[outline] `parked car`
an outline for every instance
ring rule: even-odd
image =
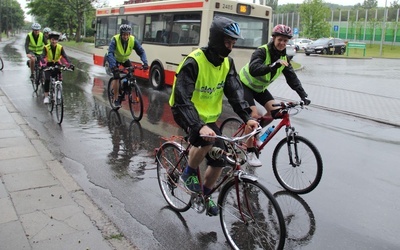
[[[288,57],[293,58],[293,57],[296,53],[296,48],[294,42],[291,40],[290,39],[286,45],[286,53]]]
[[[305,47],[313,42],[313,40],[305,38],[296,38],[294,39],[293,40],[293,41],[296,46],[297,51],[302,50],[304,50]]]
[[[344,40],[337,38],[321,38],[306,46],[304,51],[307,56],[311,54],[344,54],[346,50],[346,45],[344,41]]]
[[[62,41],[67,41],[68,40],[66,34],[67,33],[63,33],[62,35],[61,33],[59,40]]]

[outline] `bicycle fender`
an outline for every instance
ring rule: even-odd
[[[239,172],[237,175],[240,180],[242,179],[246,179],[251,181],[256,182],[258,181],[258,178],[256,176],[242,172]]]
[[[177,147],[183,152],[185,149],[180,143],[173,141],[166,141],[168,142],[164,142],[160,147],[155,149],[155,162],[157,162],[161,153],[163,149],[166,145],[173,145]]]

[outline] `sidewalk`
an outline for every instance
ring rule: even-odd
[[[62,166],[50,153],[35,132],[29,127],[27,123],[0,89],[0,210],[0,250],[33,249],[80,249],[84,250],[91,249],[99,250],[116,249],[136,249],[121,235],[113,224],[94,204]]]

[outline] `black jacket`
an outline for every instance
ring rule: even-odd
[[[201,120],[195,107],[191,100],[194,91],[198,73],[198,65],[195,59],[188,57],[184,62],[180,71],[176,76],[174,96],[175,103],[172,109],[175,121],[187,132],[189,127],[193,130],[198,132],[205,123]],[[234,111],[241,117],[244,122],[247,122],[250,118],[249,113],[250,111],[248,103],[244,99],[243,88],[238,77],[234,64],[233,59],[229,58],[231,67],[225,82],[224,89],[224,94],[227,98]],[[209,62],[218,67],[224,61],[218,55],[218,53],[214,52],[207,47],[201,48]]]
[[[266,57],[267,52],[265,48],[261,47],[256,49],[253,53],[249,65],[249,72],[253,77],[262,76],[267,74],[271,72],[271,80],[275,76],[277,69],[264,64]],[[301,99],[302,99],[308,96],[303,88],[301,83],[296,74],[290,62],[290,58],[288,58],[289,66],[284,68],[282,72],[286,79],[287,84],[295,91],[297,92]],[[286,49],[281,52],[276,49],[272,42],[267,44],[268,49],[268,53],[270,53],[271,63],[273,63],[280,59],[281,56],[286,55]]]

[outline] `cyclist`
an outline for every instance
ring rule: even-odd
[[[251,105],[251,116],[256,119],[260,117],[258,113],[254,100],[263,106],[266,110],[271,119],[264,124],[260,124],[264,127],[274,119],[280,118],[280,109],[272,106],[275,102],[273,97],[267,89],[270,84],[282,74],[285,76],[287,84],[299,95],[306,105],[309,105],[311,101],[306,97],[308,96],[290,63],[290,59],[286,54],[286,44],[292,37],[292,29],[288,26],[282,24],[278,24],[273,28],[272,39],[270,42],[259,47],[253,52],[250,62],[245,65],[240,71],[239,76],[244,88],[244,94],[246,101]],[[252,162],[253,167],[262,165],[256,155],[252,140],[248,140],[247,144],[248,150],[248,162]]]
[[[73,70],[75,66],[71,64],[69,59],[65,52],[65,51],[62,45],[58,44],[58,39],[59,41],[60,34],[56,32],[50,32],[49,35],[50,43],[45,46],[43,51],[43,55],[41,63],[41,66],[49,67],[58,64],[64,64]],[[49,103],[49,99],[50,79],[51,76],[55,77],[62,72],[49,71],[45,71],[44,96],[44,104]]]
[[[43,33],[46,40],[46,44],[48,41],[47,40],[49,39],[48,36],[51,31],[52,30],[48,27],[47,27],[43,29]]]
[[[130,67],[131,63],[129,57],[134,49],[136,53],[140,58],[143,63],[143,69],[146,70],[148,69],[148,63],[146,54],[143,48],[139,42],[131,33],[131,26],[123,23],[120,27],[120,33],[114,36],[111,40],[106,58],[109,64],[110,69],[112,69],[114,79],[112,83],[114,94],[114,107],[120,107],[120,99],[117,93],[119,93],[119,77],[120,79],[119,70],[118,66],[122,65],[125,67]]]
[[[206,196],[207,215],[214,216],[218,214],[218,208],[209,196],[210,192],[221,173],[226,161],[224,158],[212,159],[208,154],[212,147],[224,148],[224,141],[200,137],[202,135],[212,135],[221,134],[216,122],[222,111],[223,94],[225,95],[234,110],[250,128],[255,129],[259,124],[249,116],[250,110],[248,104],[243,98],[243,89],[238,78],[233,59],[229,55],[237,39],[241,38],[239,25],[232,20],[224,17],[216,16],[211,25],[208,46],[197,49],[190,53],[178,67],[175,80],[169,102],[171,107],[175,122],[189,134],[189,141],[194,146],[190,149],[188,165],[181,177],[187,188],[193,192],[201,192],[199,181],[197,177],[197,170],[201,162],[206,158],[208,167],[205,173],[203,192]]]
[[[30,78],[33,79],[34,77],[34,71],[36,59],[39,55],[40,57],[43,52],[43,49],[47,42],[42,32],[40,32],[41,26],[39,23],[33,23],[31,27],[32,31],[28,33],[25,42],[25,49],[27,56],[29,59],[29,66],[31,70],[31,74]]]

